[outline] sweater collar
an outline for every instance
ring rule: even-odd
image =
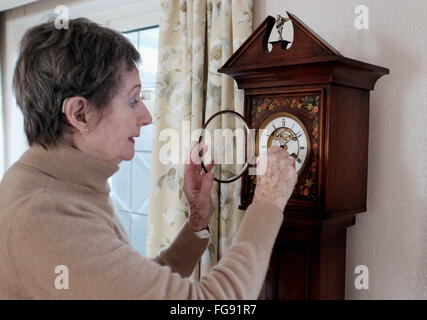
[[[119,166],[85,153],[68,145],[62,144],[55,146],[49,146],[47,150],[39,145],[34,145],[22,155],[20,160],[26,164],[39,169],[52,176],[58,179],[67,181],[73,183],[90,187],[99,192],[105,193],[109,193],[110,189],[107,181],[114,173],[118,171]]]

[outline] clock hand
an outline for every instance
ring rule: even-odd
[[[294,139],[290,138],[286,141],[285,145],[290,141]]]
[[[294,135],[292,138],[292,140],[297,141],[298,139],[297,135],[295,132]]]
[[[280,136],[278,132],[276,132],[275,137],[274,136],[273,140],[277,140],[279,143],[280,147],[284,149],[284,145],[282,143]]]
[[[290,140],[297,141],[298,139],[298,138],[294,132],[294,136],[290,137],[289,138],[287,142],[286,141],[286,145]]]

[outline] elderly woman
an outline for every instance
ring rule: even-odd
[[[296,182],[295,163],[285,150],[276,147],[269,150],[266,174],[259,177],[253,203],[248,209],[233,244],[215,267],[197,283],[188,278],[207,246],[208,238],[200,234],[207,226],[212,213],[211,189],[213,182],[212,173],[199,175],[199,166],[192,162],[186,168],[183,188],[190,205],[189,220],[183,225],[175,240],[153,259],[143,257],[133,249],[109,199],[108,179],[119,169],[118,164],[124,160],[131,160],[134,155],[134,138],[139,136],[140,128],[153,120],[139,97],[141,86],[137,65],[140,59],[139,53],[122,35],[84,19],[69,20],[69,29],[56,30],[53,22],[44,23],[29,30],[23,38],[14,76],[13,86],[18,104],[23,113],[25,131],[30,147],[5,174],[0,186],[0,299],[255,299],[259,294],[266,272],[273,245],[283,219],[283,210]]]

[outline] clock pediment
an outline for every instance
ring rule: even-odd
[[[294,40],[290,45],[289,49],[285,49],[288,41],[280,41],[272,42],[273,47],[270,52],[268,48],[268,41],[273,28],[275,24],[275,18],[271,16],[267,17],[254,32],[229,59],[220,70],[220,72],[228,73],[227,71],[237,68],[240,70],[243,66],[252,69],[262,65],[263,68],[270,65],[273,66],[306,62],[314,62],[313,58],[332,60],[336,57],[342,57],[342,55],[294,15],[288,12],[287,13],[293,25],[294,33]]]

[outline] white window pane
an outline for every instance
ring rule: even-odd
[[[130,211],[130,180],[131,172],[130,167],[131,163],[127,161],[123,161],[120,165],[120,169],[112,176],[111,187],[111,197],[113,202],[116,209],[121,210]]]
[[[132,186],[132,212],[144,213],[148,213],[149,193],[149,181],[150,177],[151,157],[151,153],[147,153],[137,152],[135,155],[134,160]]]
[[[118,216],[128,236],[129,238],[130,236],[130,215],[129,213],[124,211],[119,210],[117,211],[118,215]]]
[[[128,32],[130,33],[125,33],[123,34],[133,45],[137,50],[138,48],[138,32]]]
[[[141,255],[145,256],[146,237],[147,227],[147,215],[131,214],[131,241],[132,245]]]
[[[159,27],[139,31],[139,44],[138,49],[141,55],[142,59],[142,70],[140,74],[141,78],[142,88],[144,89],[155,88],[157,67],[158,57],[158,45]]]
[[[140,137],[136,138],[135,141],[135,147],[136,151],[142,151],[151,152],[152,148],[153,130],[154,125],[148,125],[143,127],[142,127],[140,131]]]

